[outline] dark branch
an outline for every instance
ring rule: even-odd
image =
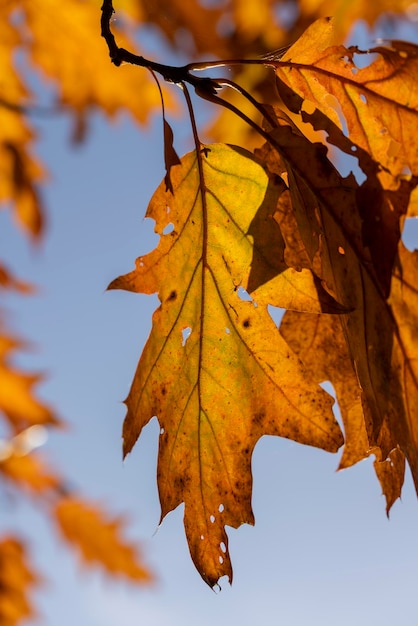
[[[103,0],[101,23],[101,34],[108,46],[110,58],[115,65],[119,66],[123,63],[128,63],[149,69],[159,74],[168,82],[180,85],[187,83],[191,85],[197,90],[215,95],[221,87],[216,81],[209,78],[202,78],[192,75],[191,71],[201,71],[212,68],[239,65],[260,65],[266,67],[277,67],[278,60],[285,50],[277,51],[268,56],[257,59],[238,59],[214,61],[208,61],[188,64],[180,67],[157,63],[118,46],[110,27],[111,20],[114,10],[112,0]]]

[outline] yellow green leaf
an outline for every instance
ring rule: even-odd
[[[128,409],[123,431],[125,455],[131,450],[146,423],[156,414],[161,428],[158,468],[158,484],[163,517],[181,503],[185,503],[185,527],[192,558],[205,581],[213,587],[222,575],[232,578],[225,525],[237,527],[243,523],[253,523],[251,504],[251,454],[258,439],[265,434],[278,435],[335,452],[341,444],[342,436],[331,410],[332,400],[320,387],[313,383],[280,335],[267,310],[269,281],[255,289],[252,300],[241,299],[240,287],[247,289],[253,267],[271,267],[277,304],[284,307],[300,303],[302,309],[321,311],[321,301],[310,270],[296,271],[286,267],[281,258],[280,238],[261,238],[261,226],[280,232],[273,216],[282,187],[270,180],[260,163],[249,153],[231,146],[213,145],[185,156],[171,171],[173,194],[167,192],[164,182],[157,189],[146,213],[156,221],[155,231],[161,235],[158,247],[151,253],[138,259],[134,271],[115,280],[109,287],[145,293],[157,292],[162,304],[153,315],[153,328],[143,353],[126,403]],[[171,223],[173,231],[163,233]]]

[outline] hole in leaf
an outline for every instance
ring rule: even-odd
[[[360,94],[360,99],[363,103],[367,103],[367,99],[365,95],[364,94]]]
[[[357,68],[363,69],[369,66],[381,56],[377,53],[371,53],[367,52],[361,53],[355,53],[353,56],[353,60]],[[352,72],[355,73],[357,72]]]
[[[215,521],[215,517],[216,516],[212,515],[210,517],[210,522],[213,524]]]
[[[224,505],[221,503],[218,508],[218,510],[221,514],[224,510]]]
[[[203,540],[204,540],[204,535],[202,535],[204,534],[200,535],[200,539]]]
[[[409,251],[413,251],[418,248],[418,218],[412,217],[405,219],[404,226],[402,234],[402,241],[405,246]]]
[[[280,326],[281,321],[285,312],[285,309],[273,306],[274,305],[268,305],[268,311],[271,317],[278,327],[279,326]]]
[[[162,427],[160,430],[160,435],[163,435],[165,433],[165,429]]]
[[[182,346],[184,347],[187,341],[191,334],[192,330],[192,328],[191,327],[187,327],[182,330]]]
[[[240,286],[237,290],[237,294],[240,299],[244,301],[251,301],[253,300],[251,296],[249,294],[244,288]]]
[[[223,553],[226,553],[226,546],[223,541],[222,543],[221,541],[220,546],[220,547]]]
[[[168,215],[171,211],[171,209],[169,205],[166,205],[166,212]]]
[[[337,396],[335,389],[333,385],[330,381],[325,381],[319,384],[334,400],[334,404],[332,408],[333,413],[343,432],[344,432],[344,425],[342,421],[341,412]]]
[[[348,136],[348,130],[347,121],[340,104],[338,100],[334,95],[328,94],[325,98],[326,105],[331,107],[334,109],[338,116],[343,134]]]
[[[163,234],[166,235],[167,235],[174,231],[174,224],[170,222],[163,230]]]
[[[222,556],[219,556],[219,563],[222,564],[224,560]]]
[[[230,334],[230,332],[231,332],[229,328],[225,328],[225,330],[226,334]]]

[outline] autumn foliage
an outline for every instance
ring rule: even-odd
[[[128,396],[123,432],[124,455],[131,451],[147,422],[156,415],[161,429],[157,474],[162,517],[185,502],[184,524],[192,558],[203,579],[213,587],[224,574],[233,579],[225,528],[253,522],[251,456],[258,439],[267,433],[335,452],[343,446],[339,468],[346,468],[373,453],[375,470],[389,509],[401,493],[407,460],[418,491],[418,302],[417,252],[408,252],[400,240],[405,219],[417,215],[418,46],[394,40],[365,51],[343,45],[350,25],[360,16],[372,26],[383,3],[300,1],[297,15],[286,29],[277,4],[268,0],[229,0],[222,9],[179,0],[103,2],[102,16],[95,1],[70,0],[52,9],[52,3],[15,0],[0,6],[0,201],[14,212],[17,222],[33,240],[42,238],[44,219],[40,190],[46,169],[34,155],[35,134],[30,115],[38,110],[26,75],[33,70],[56,91],[48,112],[65,111],[74,121],[74,138],[79,141],[87,134],[90,113],[99,108],[109,117],[128,110],[141,125],[163,104],[165,174],[146,211],[161,239],[155,250],[137,259],[135,270],[112,281],[110,288],[158,295],[160,302]],[[13,365],[13,354],[26,346],[0,321],[0,408],[8,438],[1,451],[0,469],[3,482],[40,503],[65,541],[74,547],[86,563],[99,563],[108,573],[143,584],[152,578],[135,549],[120,536],[124,524],[68,488],[65,481],[34,448],[29,434],[60,426],[60,419],[36,397],[37,374],[21,371]],[[1,543],[0,622],[12,626],[34,613],[27,594],[39,577],[32,571],[21,538],[6,535]],[[180,68],[145,59],[136,43],[137,26],[156,24],[165,38],[178,46],[178,29],[187,29],[193,43],[187,54],[210,55],[215,61],[191,63]],[[183,93],[195,149],[179,159],[167,117],[181,103],[176,87]],[[210,132],[216,143],[202,143],[194,112],[199,98],[218,107],[219,114]],[[0,288],[30,296],[32,287],[16,277],[1,260]],[[341,413],[344,434],[333,412],[333,400],[319,385],[331,381]],[[343,177],[338,166],[345,154],[356,159],[356,172]],[[287,309],[278,328],[270,315],[269,306]],[[406,11],[412,2],[387,3],[392,13]],[[17,50],[23,59],[20,73],[16,73],[14,59]],[[233,79],[225,79],[220,68],[230,66]],[[222,143],[225,130],[237,145]],[[218,28],[225,14],[229,19],[227,30]],[[50,37],[51,24],[60,37]],[[80,64],[80,50],[89,50]]]

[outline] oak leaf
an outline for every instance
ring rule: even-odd
[[[66,497],[59,500],[54,512],[58,527],[63,537],[73,548],[77,548],[85,564],[98,564],[110,575],[116,577],[125,577],[138,584],[152,583],[152,577],[148,569],[143,566],[138,555],[138,549],[130,544],[121,536],[123,531],[123,521],[119,519],[110,520],[107,513],[98,507],[74,497]]]
[[[158,247],[151,253],[138,259],[134,271],[115,280],[109,287],[145,293],[158,293],[161,305],[154,314],[152,331],[140,360],[131,390],[126,402],[128,410],[123,429],[124,453],[130,452],[146,423],[156,414],[161,428],[158,465],[158,485],[163,517],[181,503],[185,503],[184,523],[192,559],[204,580],[213,587],[222,575],[232,576],[225,525],[237,527],[243,523],[253,523],[251,504],[251,457],[255,444],[263,434],[278,435],[335,452],[342,443],[341,433],[332,413],[330,397],[312,382],[280,335],[266,308],[274,294],[275,305],[319,312],[322,308],[322,293],[309,270],[297,271],[287,267],[282,259],[283,245],[277,224],[273,218],[278,196],[286,187],[271,181],[255,157],[241,149],[224,145],[212,145],[184,157],[171,171],[173,194],[167,192],[164,181],[154,194],[146,214],[156,221],[155,231],[162,236]],[[252,301],[241,299],[240,288],[248,289],[252,275],[256,287],[252,293]],[[259,281],[260,272],[269,274],[267,282]]]
[[[344,426],[345,443],[338,470],[345,469],[374,453],[377,457],[374,463],[374,468],[387,504],[386,509],[388,513],[393,504],[401,495],[405,471],[405,458],[399,447],[390,451],[388,458],[382,460],[381,448],[372,447],[367,434],[372,431],[371,418],[362,399],[362,391],[349,352],[340,317],[329,315],[314,315],[287,310],[280,324],[280,332],[314,378],[319,382],[331,381],[334,386]]]
[[[287,310],[280,324],[280,332],[317,382],[331,381],[336,391],[345,431],[345,443],[339,469],[346,468],[374,453],[376,457],[374,467],[386,499],[388,512],[396,499],[400,496],[404,478],[405,460],[400,448],[394,448],[387,459],[383,459],[380,447],[373,447],[367,435],[373,431],[372,419],[354,368],[340,316],[314,315]],[[318,258],[318,251],[314,249],[312,259],[303,243],[296,216],[300,213],[301,196],[297,193],[298,177],[304,172],[293,172],[291,164],[299,167],[299,156],[306,141],[295,137],[293,154],[287,146],[282,144],[282,153],[288,157],[287,167],[291,170],[292,190],[285,203],[280,199],[275,217],[279,224],[286,243],[285,256],[288,263],[295,267],[314,267],[321,273],[322,258]],[[256,153],[276,175],[285,177],[287,172],[285,164],[276,151],[267,145]],[[319,189],[324,188],[332,199],[326,180],[338,186],[338,177],[332,167],[322,167],[322,178],[316,178],[317,196],[321,196]],[[326,123],[321,119],[322,127],[327,130],[333,143],[350,152],[351,145],[347,138],[343,138],[330,121]],[[336,206],[347,201],[346,181],[340,179],[340,198],[335,197]],[[323,147],[311,147],[311,158],[319,164],[323,158]],[[312,201],[308,205],[313,216],[318,208]],[[312,185],[313,179],[305,175],[305,181]],[[281,120],[289,127],[290,121],[282,116]],[[307,172],[316,171],[311,168],[308,160]],[[300,141],[300,152],[295,148]],[[392,443],[388,443],[385,448],[390,449]],[[309,151],[304,149],[305,158]],[[292,206],[291,196],[296,204]],[[304,197],[308,201],[308,192]],[[317,245],[321,250],[318,238]],[[357,197],[361,196],[357,189]]]
[[[341,316],[345,337],[361,390],[365,424],[369,446],[364,453],[375,452],[378,463],[391,462],[375,466],[385,492],[389,506],[403,482],[403,454],[408,459],[416,485],[418,485],[417,440],[415,408],[417,400],[416,345],[414,335],[417,322],[416,288],[411,258],[395,238],[394,243],[398,246],[389,300],[382,286],[369,248],[364,242],[362,234],[362,216],[359,206],[360,188],[352,175],[343,179],[326,157],[326,148],[319,144],[312,144],[278,118],[277,127],[272,133],[272,140],[286,164],[291,197],[299,232],[312,263],[319,260],[315,268],[339,301],[352,306],[352,311]],[[392,197],[396,214],[400,215],[398,204],[405,204],[404,194],[396,194]],[[335,349],[340,350],[338,342]]]

